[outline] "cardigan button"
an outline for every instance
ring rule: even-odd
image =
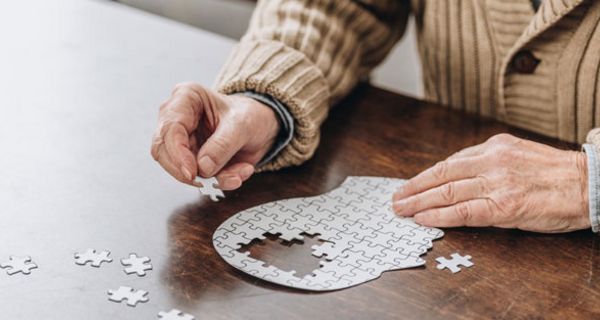
[[[516,53],[512,60],[512,67],[516,72],[524,74],[532,74],[535,70],[540,62],[539,58],[538,60],[530,51],[523,50],[525,51],[520,51]]]

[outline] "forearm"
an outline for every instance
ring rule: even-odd
[[[366,5],[361,1],[292,1],[270,0],[259,2],[248,31],[227,62],[217,82],[218,89],[222,92],[228,94],[250,91],[270,96],[284,104],[295,120],[294,138],[275,160],[266,165],[264,169],[275,169],[285,166],[299,164],[311,157],[319,141],[319,127],[326,117],[329,107],[352,89],[360,78],[365,76],[373,67],[382,60],[402,33],[408,11],[403,1],[388,0],[370,1],[371,5]]]

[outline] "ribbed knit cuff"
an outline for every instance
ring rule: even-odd
[[[595,128],[588,133],[587,138],[587,142],[591,144],[594,144],[600,151],[600,128]]]
[[[290,143],[293,138],[294,132],[294,120],[292,116],[285,106],[279,101],[265,94],[260,94],[250,91],[241,93],[237,93],[237,95],[242,95],[251,98],[268,106],[275,112],[279,120],[280,126],[280,130],[272,147],[263,158],[256,166],[259,169],[271,161]]]
[[[593,144],[584,144],[583,149],[587,155],[588,171],[588,183],[589,205],[589,216],[593,233],[600,231],[600,162],[598,156],[598,148]]]
[[[275,159],[263,166],[260,170],[274,170],[287,166],[300,164],[312,156],[319,142],[319,130],[321,123],[325,120],[328,111],[330,94],[328,85],[321,71],[302,53],[275,41],[253,41],[245,40],[237,45],[221,73],[216,84],[218,90],[225,94],[240,93],[250,91],[268,95],[278,100],[286,106],[294,118],[295,122],[294,138],[281,152]]]

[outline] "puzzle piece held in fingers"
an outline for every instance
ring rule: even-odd
[[[204,195],[209,196],[212,201],[219,201],[218,197],[225,198],[224,194],[222,190],[218,188],[218,180],[214,177],[209,178],[205,178],[197,176],[194,181],[197,184],[203,185],[198,190]]]

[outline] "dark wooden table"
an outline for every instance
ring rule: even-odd
[[[313,159],[301,167],[257,175],[237,191],[228,193],[224,201],[215,204],[200,197],[195,189],[178,183],[161,170],[148,153],[159,104],[175,82],[190,79],[209,84],[232,45],[231,41],[117,5],[94,1],[19,1],[9,10],[0,11],[0,102],[0,262],[12,255],[31,255],[39,267],[28,276],[0,274],[0,319],[155,319],[158,311],[178,308],[203,319],[334,319],[527,318],[591,319],[600,317],[600,279],[598,238],[588,231],[557,235],[545,235],[498,229],[447,229],[445,237],[435,242],[432,250],[425,255],[426,267],[384,273],[380,279],[345,290],[319,294],[289,289],[258,280],[228,266],[213,249],[211,238],[214,229],[232,214],[256,204],[279,199],[320,194],[335,187],[351,174],[408,178],[461,148],[485,141],[495,133],[506,132],[565,148],[575,147],[486,120],[482,120],[365,85],[334,110],[323,128],[322,144]],[[271,239],[250,248],[252,254],[283,268],[306,273],[318,266],[318,259],[310,255],[311,238],[304,243],[285,246]],[[133,308],[107,301],[106,290],[123,285],[150,291],[150,301]],[[74,265],[73,252],[90,247],[110,250],[115,261],[98,269]],[[154,268],[147,277],[126,276],[117,260],[132,252],[152,257]],[[475,266],[457,274],[436,270],[434,258],[457,251],[472,255]]]

